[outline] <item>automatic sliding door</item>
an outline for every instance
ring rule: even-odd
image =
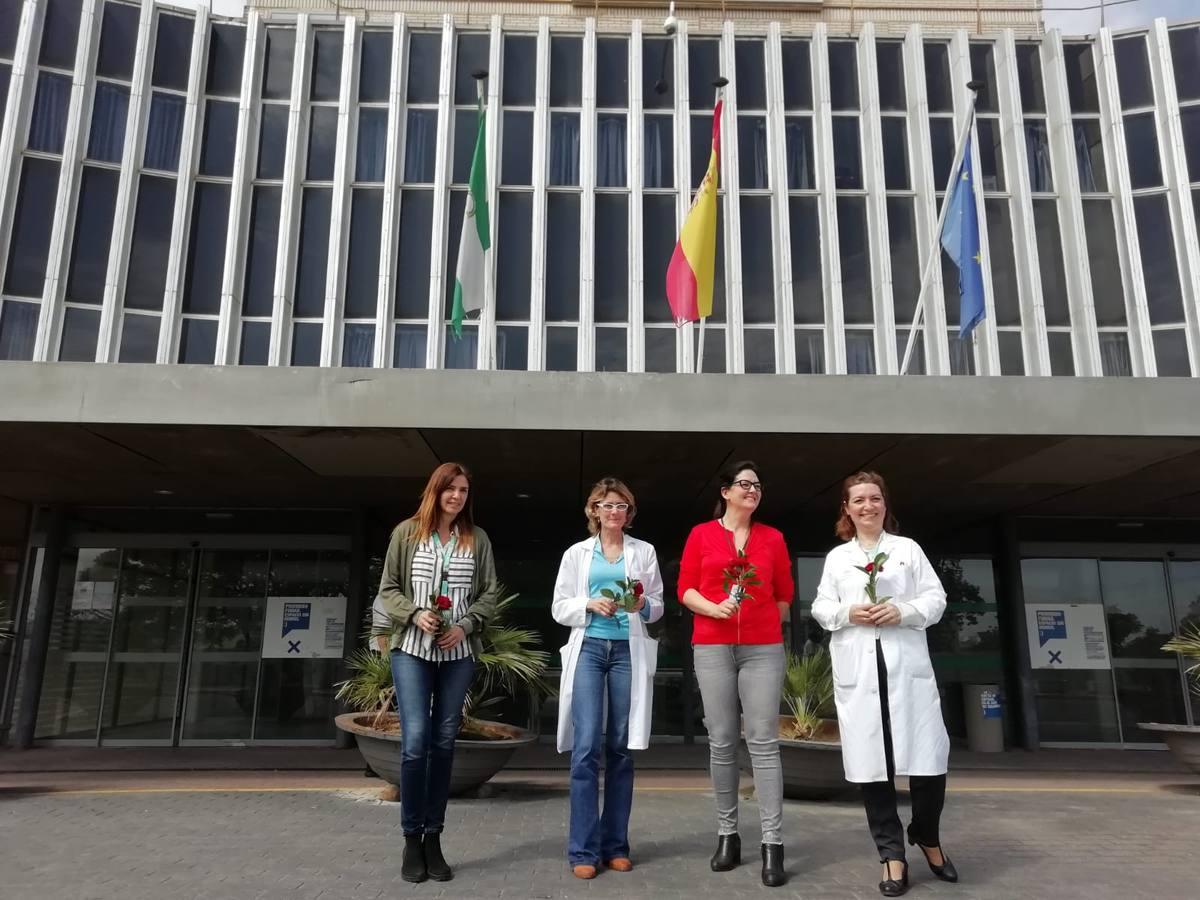
[[[1200,628],[1200,560],[1171,560],[1169,564],[1171,591],[1175,616],[1176,632],[1181,633],[1186,629]],[[1184,685],[1190,700],[1191,724],[1200,724],[1200,694],[1193,687],[1193,683]]]

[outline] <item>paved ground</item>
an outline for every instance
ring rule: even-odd
[[[862,810],[853,802],[822,804],[788,802],[784,817],[790,885],[774,892],[760,886],[755,861],[732,873],[714,874],[706,866],[712,843],[711,798],[697,773],[665,773],[640,779],[633,820],[635,872],[605,873],[589,884],[571,878],[563,858],[567,805],[560,775],[505,774],[485,798],[452,800],[445,845],[458,877],[446,884],[408,885],[399,880],[398,807],[376,801],[377,783],[345,773],[94,774],[71,784],[54,774],[10,776],[0,783],[0,896],[7,900],[206,900],[411,898],[666,898],[672,900],[739,897],[876,898],[878,874]],[[914,860],[912,898],[982,898],[1181,898],[1197,897],[1196,826],[1200,819],[1200,787],[1195,778],[1152,776],[1074,778],[1060,774],[1041,778],[953,777],[944,822],[943,840],[964,877],[957,887],[934,881],[918,858]],[[758,830],[754,801],[743,802],[743,839],[756,858]]]

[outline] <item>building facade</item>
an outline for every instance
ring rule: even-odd
[[[1037,0],[956,3],[731,2],[680,9],[675,33],[663,32],[664,4],[385,2],[347,6],[279,0],[232,11],[151,0],[0,0],[0,584],[19,633],[0,653],[0,720],[11,741],[160,744],[332,741],[333,689],[377,577],[386,536],[437,461],[462,458],[478,470],[478,517],[495,536],[502,577],[522,593],[518,616],[558,644],[547,606],[558,554],[580,530],[577,507],[596,476],[624,473],[645,505],[639,522],[671,569],[690,523],[705,514],[720,461],[751,455],[775,468],[767,510],[790,538],[802,608],[815,588],[840,478],[869,463],[894,479],[908,531],[929,547],[952,594],[949,616],[931,636],[952,732],[964,733],[963,684],[999,685],[1010,744],[1153,744],[1137,721],[1200,721],[1178,661],[1157,650],[1168,633],[1200,616],[1200,413],[1193,379],[1200,371],[1200,21],[1078,37],[1043,32]],[[909,376],[899,372],[973,79],[980,79],[972,164],[982,180],[980,229],[987,317],[969,338],[959,338],[957,270],[934,265]],[[674,326],[662,287],[679,226],[708,161],[717,77],[725,88],[714,313],[705,326],[702,375],[695,326]],[[448,319],[478,115],[474,73],[482,70],[492,241],[484,310],[454,339]],[[343,646],[319,659],[269,655],[279,602],[302,597],[345,597]],[[701,736],[684,615],[665,620],[659,680],[684,698],[658,711],[657,733]],[[1059,603],[1104,637],[1104,656],[1045,665],[1038,616]],[[796,648],[813,635],[801,610],[790,626]]]

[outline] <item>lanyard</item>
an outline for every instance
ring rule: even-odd
[[[449,542],[443,546],[439,534],[435,531],[432,536],[433,543],[441,560],[441,577],[439,593],[443,595],[449,595],[448,570],[450,559],[456,546],[457,532],[453,533]]]

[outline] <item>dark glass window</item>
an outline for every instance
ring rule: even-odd
[[[138,7],[115,3],[105,3],[103,8],[100,38],[96,67],[97,75],[128,80],[132,74],[140,11]]]
[[[490,34],[485,33],[459,33],[455,65],[454,104],[477,106],[479,85],[473,74],[478,71],[488,71],[489,65]]]
[[[689,101],[692,110],[714,107],[715,102],[715,89],[712,82],[720,76],[719,43],[714,40],[705,40],[689,39],[688,44],[688,61]]]
[[[393,367],[411,369],[424,368],[425,364],[427,337],[427,330],[425,325],[404,324],[397,324],[394,331]]]
[[[28,149],[61,155],[66,129],[66,124],[71,92],[71,80],[69,76],[42,71],[38,76],[35,98],[29,128]]]
[[[501,150],[501,183],[508,185],[531,185],[532,178],[533,113],[525,111],[504,111],[503,116],[503,138]]]
[[[970,48],[970,57],[972,78],[985,81],[985,87],[977,93],[977,109],[981,112],[990,112],[994,113],[999,111],[995,65],[993,47],[992,43],[971,43]]]
[[[166,280],[166,268],[172,240],[172,225],[176,186],[175,179],[143,175],[139,182],[136,209],[126,285],[125,306],[130,309],[161,310]]]
[[[222,282],[229,222],[230,184],[224,183],[211,183],[199,182],[195,187],[187,265],[187,271],[182,308],[184,313],[199,313],[216,314],[220,312]]]
[[[758,40],[737,40],[735,44],[735,72],[738,110],[761,110],[766,108],[766,91],[763,41]]]
[[[272,315],[281,199],[281,187],[267,185],[254,187],[252,200],[243,302],[243,314],[249,316],[267,316]]]
[[[985,204],[996,322],[999,326],[1020,325],[1020,310],[1010,210],[1008,199],[987,199]]]
[[[308,180],[325,181],[332,180],[335,165],[338,109],[333,106],[313,106],[310,111],[310,126],[306,175]]]
[[[0,57],[10,58],[14,55],[19,28],[21,14],[24,4],[19,0],[0,0]]]
[[[85,165],[82,172],[80,192],[67,285],[66,298],[70,302],[102,304],[104,294],[119,177],[119,172]]]
[[[576,186],[580,184],[579,168],[580,146],[580,115],[576,113],[551,113],[550,120],[549,175],[548,184],[555,186]]]
[[[1181,107],[1180,116],[1189,180],[1193,182],[1200,182],[1200,106]]]
[[[1048,326],[1067,326],[1071,324],[1061,236],[1056,203],[1052,200],[1033,200],[1034,221],[1041,278],[1042,295],[1045,319]]]
[[[303,193],[294,306],[294,315],[298,317],[319,317],[324,316],[332,192],[330,188],[306,188]]]
[[[276,28],[268,28],[266,32],[265,65],[262,80],[262,97],[272,99],[289,99],[291,95],[292,72],[295,47],[295,33],[294,29]]]
[[[835,183],[836,189],[859,189],[863,188],[861,149],[859,134],[859,120],[855,117],[835,116],[832,120],[834,155]]]
[[[1099,111],[1099,103],[1096,66],[1091,45],[1086,43],[1067,43],[1063,47],[1069,99],[1072,112],[1079,113],[1089,112],[1094,113]]]
[[[239,359],[239,365],[267,365],[269,361],[271,322],[252,322],[242,323],[242,338]]]
[[[446,327],[444,369],[462,369],[471,370],[476,368],[478,355],[478,327],[473,323],[464,327],[461,337],[453,335],[449,327]]]
[[[711,115],[691,115],[690,120],[690,160],[692,188],[696,189],[704,177],[710,160],[712,148],[712,134],[713,124]]]
[[[345,291],[345,317],[350,318],[371,318],[375,317],[379,290],[379,272],[383,203],[383,191],[375,189],[363,190],[354,190],[352,196],[347,275]]]
[[[671,195],[643,195],[643,214],[644,318],[646,322],[668,323],[672,321],[671,313],[665,298],[666,271],[677,237],[675,198]],[[674,337],[671,333],[670,368],[663,370],[651,368],[651,335],[662,338],[655,329],[647,329],[646,334],[646,371],[675,371]]]
[[[429,314],[431,244],[433,197],[431,190],[405,190],[401,195],[398,262],[395,283],[396,287],[395,314],[397,318],[427,319]]]
[[[812,106],[812,80],[810,56],[810,43],[805,40],[784,40],[782,44],[782,60],[784,100],[785,108],[791,110],[810,110]]]
[[[316,29],[313,34],[313,56],[311,76],[310,98],[315,101],[334,101],[339,97],[343,44],[344,37],[342,31],[329,29]]]
[[[548,327],[546,335],[546,371],[577,371],[577,327]]]
[[[889,248],[892,272],[893,304],[897,328],[909,326],[912,320],[920,287],[920,260],[917,242],[913,202],[911,197],[890,197],[886,200]]]
[[[1178,28],[1169,32],[1171,54],[1176,84],[1177,97],[1182,101],[1200,99],[1200,27]]]
[[[742,287],[744,322],[751,324],[773,323],[775,319],[774,274],[771,220],[771,199],[766,196],[741,196],[740,201],[740,220],[742,232],[741,249],[743,282]]]
[[[818,330],[796,329],[795,336],[796,371],[800,374],[823,374],[825,370],[823,336],[822,332]]]
[[[822,324],[824,320],[821,249],[821,237],[817,197],[790,197],[788,201],[794,318],[795,324]]]
[[[360,59],[359,98],[360,102],[382,102],[389,100],[392,47],[392,33],[384,31],[367,31],[363,33]]]
[[[23,166],[15,210],[4,287],[5,293],[31,297],[41,297],[43,293],[53,216],[56,205],[60,164],[56,161],[34,158],[25,158]]]
[[[207,84],[207,92],[214,95],[233,96],[240,93],[245,39],[245,29],[240,26],[219,23],[212,25],[210,33]]]
[[[835,110],[857,110],[859,106],[858,79],[856,43],[844,41],[833,41],[828,44],[830,91],[831,107]]]
[[[524,320],[529,318],[531,282],[532,194],[523,192],[501,192],[499,199],[499,211],[497,234],[497,318],[501,320]],[[597,228],[597,235],[603,233]]]
[[[1083,199],[1083,204],[1087,249],[1093,293],[1093,300],[1098,327],[1126,325],[1126,317],[1122,278],[1115,232],[1113,202],[1108,199]]]
[[[95,362],[100,320],[100,310],[67,307],[64,312],[64,318],[58,360],[70,362]]]
[[[595,322],[626,322],[629,318],[628,243],[628,196],[621,194],[598,194],[595,199],[594,255],[595,259],[594,292]]]
[[[1051,374],[1055,376],[1070,376],[1075,374],[1071,336],[1069,332],[1049,332],[1047,336],[1051,367]]]
[[[437,103],[438,94],[441,48],[441,33],[421,32],[410,33],[409,44],[407,101],[411,103]]]
[[[1154,113],[1148,112],[1124,117],[1124,124],[1131,185],[1133,189],[1156,187],[1164,184],[1160,160]]]
[[[454,111],[454,123],[453,152],[451,172],[451,182],[457,184],[467,184],[478,134],[478,112],[474,109],[460,109]]]
[[[9,64],[5,63],[0,63],[0,122],[3,121],[6,109],[7,99],[11,77],[11,68]]]
[[[1184,321],[1181,290],[1166,194],[1134,197],[1134,205],[1150,320],[1152,325],[1180,323]]]
[[[537,42],[536,37],[521,35],[505,35],[504,58],[503,101],[504,105],[534,105],[536,77]]]
[[[286,105],[276,104],[263,104],[261,111],[257,177],[267,179],[282,179],[284,169],[289,117],[289,110]]]
[[[32,360],[40,307],[38,303],[26,303],[9,300],[5,302],[0,310],[0,360]]]
[[[550,193],[547,198],[547,227],[545,316],[547,321],[579,321],[580,196],[573,193]]]
[[[184,318],[181,324],[180,344],[178,362],[182,364],[194,364],[213,365],[215,357],[218,321],[209,319],[190,319]]]
[[[82,0],[46,0],[39,61],[42,65],[73,70],[79,31]]]
[[[1145,38],[1139,35],[1116,40],[1113,44],[1121,103],[1123,109],[1155,105]]]
[[[186,90],[188,85],[194,27],[194,21],[190,18],[160,12],[158,19],[152,74],[152,85],[159,87]],[[231,74],[234,84],[234,90],[213,91],[212,87],[215,80],[219,86],[230,75],[219,76],[210,72],[209,79],[209,93],[236,94],[240,85],[242,28],[235,29],[238,43],[237,59],[219,58],[221,48],[214,45],[221,40],[215,33],[216,28],[229,26],[214,26],[214,32],[210,37],[210,64],[220,63],[233,66],[236,70]]]
[[[602,372],[622,372],[627,371],[628,365],[627,361],[626,328],[598,328],[596,332],[595,349],[595,370]]]
[[[908,190],[910,186],[907,144],[907,131],[905,119],[898,117],[883,117],[881,121],[885,184],[886,190]]]
[[[549,102],[551,106],[577,106],[581,104],[582,88],[582,40],[574,37],[552,36],[550,43],[550,87]]]
[[[872,331],[854,330],[847,330],[845,337],[846,344],[847,374],[864,375],[876,374],[874,338]]]
[[[497,329],[496,343],[497,365],[500,370],[510,370],[520,371],[528,369],[528,326],[511,326],[499,325]]]
[[[739,115],[737,121],[739,153],[739,173],[740,187],[751,189],[766,189],[769,185],[766,118],[761,116]]]
[[[321,344],[323,327],[321,323],[298,322],[293,325],[293,337],[291,359],[291,365],[314,367],[320,365]]]
[[[358,138],[356,148],[355,180],[363,182],[382,182],[385,176],[386,164],[386,144],[388,117],[388,109],[379,107],[362,107],[359,111]]]
[[[953,112],[953,101],[949,63],[948,46],[943,43],[926,43],[923,48],[924,54],[927,100],[930,112]]]
[[[644,131],[644,160],[643,187],[648,188],[670,188],[674,186],[673,133],[673,117],[666,115],[645,116],[643,127]]]
[[[1035,192],[1053,192],[1054,187],[1048,125],[1045,120],[1030,119],[1024,123],[1024,133],[1031,190]]]
[[[597,116],[596,181],[598,187],[623,187],[627,184],[626,161],[626,117],[624,113],[602,113]]]
[[[1081,192],[1107,192],[1107,180],[1102,136],[1099,121],[1094,119],[1079,119],[1073,121],[1073,136],[1074,150]]]
[[[129,90],[127,86],[104,82],[96,82],[87,155],[91,159],[117,163],[122,162],[128,112]]]
[[[785,118],[785,147],[788,190],[811,190],[816,188],[814,165],[814,152],[811,116],[790,116]]]
[[[902,111],[906,109],[903,54],[903,43],[896,41],[878,41],[876,48],[880,109],[885,110]]]
[[[1189,360],[1186,336],[1184,330],[1155,330],[1153,334],[1153,338],[1157,375],[1161,377],[1188,377],[1192,374]]]
[[[174,172],[178,167],[185,109],[185,97],[172,94],[156,93],[152,95],[145,145],[144,163],[145,168]]]
[[[997,336],[998,340],[1001,369],[1001,375],[1023,375],[1025,371],[1023,359],[1023,351],[1020,332],[1011,331],[1000,331]]]
[[[672,109],[674,104],[674,47],[673,40],[663,39],[644,39],[642,49],[642,85],[643,105],[645,109]],[[693,97],[692,104],[697,101]]]
[[[238,103],[229,101],[209,100],[206,105],[203,135],[199,165],[199,171],[201,175],[224,176],[232,176],[238,119]]]
[[[981,183],[984,191],[1005,191],[1005,184],[1001,138],[1002,133],[998,119],[981,118],[977,120],[976,125],[980,163]]]
[[[944,190],[951,174],[951,168],[954,162],[955,138],[953,120],[946,118],[930,119],[930,133],[934,180],[935,188],[940,192]]]
[[[846,324],[868,324],[874,322],[871,279],[871,270],[865,199],[861,197],[838,197],[837,202],[839,252],[841,263],[843,315]]]
[[[152,315],[127,315],[123,317],[118,359],[122,363],[155,363],[157,356],[157,349],[160,325],[160,317]]]
[[[372,367],[374,358],[374,342],[375,328],[374,324],[358,323],[347,323],[344,328],[341,366],[346,367]]]
[[[596,40],[596,102],[598,107],[603,108],[611,107],[622,108],[628,106],[628,84],[629,80],[628,43],[625,38],[615,38],[603,37]]]
[[[1022,109],[1026,113],[1045,113],[1045,101],[1039,47],[1035,44],[1022,44],[1016,45],[1016,57]]]
[[[1099,336],[1100,351],[1103,375],[1107,377],[1120,376],[1132,376],[1132,361],[1128,343],[1128,339],[1126,333],[1113,333],[1101,332]]]
[[[404,182],[432,182],[434,174],[437,136],[437,111],[432,109],[409,109],[405,141]]]
[[[676,345],[674,328],[647,328],[644,333],[645,337],[645,371],[649,372],[670,373],[676,372]],[[667,303],[663,302],[664,308]]]
[[[774,331],[765,329],[748,329],[743,332],[744,340],[744,372],[749,373],[772,373],[776,371],[775,358]]]

